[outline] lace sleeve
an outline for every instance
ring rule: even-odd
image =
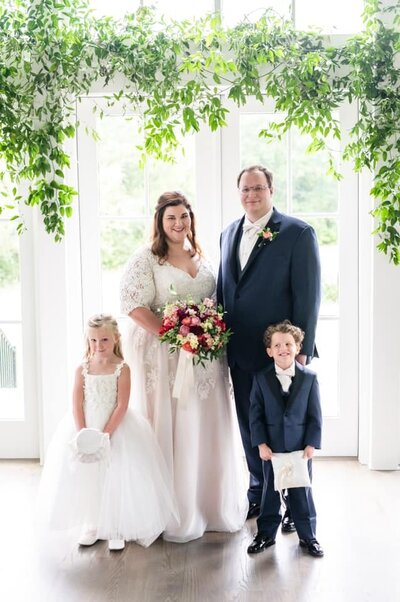
[[[154,258],[149,248],[145,248],[134,255],[129,261],[122,276],[120,288],[120,292],[121,312],[128,314],[138,307],[150,307],[155,296],[155,287],[153,269]]]

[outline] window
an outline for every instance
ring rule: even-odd
[[[119,283],[122,269],[133,252],[149,240],[155,204],[161,193],[170,190],[180,190],[196,208],[195,191],[194,137],[186,136],[183,141],[184,153],[178,153],[176,163],[172,164],[150,159],[143,170],[139,166],[139,151],[134,147],[140,142],[139,117],[134,115],[124,116],[119,108],[105,109],[103,118],[96,118],[92,111],[93,105],[101,101],[87,99],[80,105],[88,109],[82,119],[88,118],[100,137],[97,141],[89,140],[85,132],[81,132],[80,139],[92,147],[85,154],[85,164],[93,175],[94,181],[85,203],[89,203],[87,214],[90,220],[84,219],[82,223],[83,231],[84,258],[94,283],[101,282],[101,290],[92,296],[85,313],[95,313],[101,310],[119,315]],[[99,250],[90,242],[98,239]],[[93,278],[95,266],[99,266],[97,276]]]
[[[288,19],[293,18],[297,28],[301,30],[316,29],[326,34],[348,34],[360,32],[362,28],[362,21],[361,16],[364,4],[363,0],[353,0],[349,2],[345,0],[338,0],[333,3],[327,3],[320,0],[288,0],[284,2],[280,0],[247,0],[242,2],[238,0],[202,0],[202,2],[187,2],[187,0],[118,0],[111,3],[107,0],[90,0],[91,4],[99,16],[109,15],[118,18],[129,12],[134,12],[140,5],[154,6],[159,14],[177,20],[198,18],[208,13],[221,10],[225,27],[233,27],[240,22],[245,21],[252,22],[258,20],[266,9],[272,9],[278,15]]]
[[[0,305],[1,309],[0,318],[0,421],[19,420],[24,419],[23,379],[22,360],[22,323],[21,300],[20,268],[19,257],[19,237],[16,231],[15,222],[4,219],[0,221]]]

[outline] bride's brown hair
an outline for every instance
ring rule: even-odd
[[[201,248],[196,240],[195,223],[195,217],[190,204],[186,198],[182,193],[175,191],[165,192],[158,199],[154,215],[151,252],[161,260],[165,260],[168,255],[168,244],[166,235],[163,226],[163,217],[167,207],[183,205],[190,215],[191,221],[190,231],[187,236],[192,248],[193,254],[197,254],[201,255]]]

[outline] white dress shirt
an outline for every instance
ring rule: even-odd
[[[269,212],[254,222],[251,222],[246,215],[243,225],[243,232],[239,249],[239,256],[241,268],[243,270],[256,243],[259,239],[258,234],[267,224],[272,214],[273,208]]]
[[[280,368],[275,362],[275,369],[276,375],[281,385],[284,392],[288,392],[292,382],[292,379],[295,375],[295,365],[294,361],[289,368],[285,369]]]

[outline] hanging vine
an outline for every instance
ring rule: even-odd
[[[2,177],[11,181],[9,191],[3,190],[0,211],[14,219],[19,233],[24,227],[19,210],[21,205],[38,206],[47,231],[60,240],[64,234],[64,220],[71,215],[76,191],[65,183],[65,171],[71,161],[65,150],[65,140],[76,134],[76,100],[90,92],[94,82],[114,83],[123,76],[124,85],[108,99],[110,103],[121,100],[143,116],[143,154],[172,161],[181,134],[197,132],[203,122],[213,130],[225,125],[226,110],[220,96],[225,95],[239,105],[245,104],[247,96],[253,96],[263,103],[265,96],[273,98],[278,112],[284,114],[282,120],[259,134],[264,137],[281,136],[293,125],[311,136],[310,152],[325,148],[328,134],[340,138],[340,130],[334,113],[342,103],[358,101],[359,115],[350,132],[351,140],[343,150],[343,158],[352,161],[355,170],[369,169],[375,176],[371,194],[375,201],[376,232],[380,239],[378,246],[396,264],[400,264],[400,32],[400,8],[398,0],[382,7],[378,0],[367,0],[364,14],[365,30],[339,47],[334,47],[321,35],[296,31],[292,24],[269,11],[255,23],[244,22],[231,29],[223,29],[217,14],[195,21],[164,23],[149,9],[140,9],[121,20],[95,18],[84,0],[0,0],[0,159],[4,167]],[[28,182],[27,194],[20,198],[20,182]],[[339,178],[332,160],[327,170]]]

